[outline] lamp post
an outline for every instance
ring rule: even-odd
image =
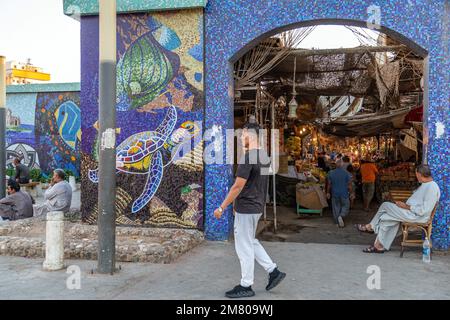
[[[6,81],[5,60],[5,56],[0,56],[0,198],[5,198],[6,188],[5,178],[6,176],[6,107],[5,109],[6,101]]]
[[[116,131],[115,127],[116,123],[116,0],[99,0],[99,112],[99,125],[100,143],[98,199],[98,273],[114,273],[115,269],[115,221],[116,217],[115,210],[116,186]]]

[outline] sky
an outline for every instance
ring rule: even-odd
[[[51,74],[51,82],[57,83],[66,82],[80,82],[80,23],[63,14],[63,0],[0,0],[0,55],[6,56],[7,61],[14,60],[26,62],[29,57],[33,65],[44,68],[44,71]],[[300,48],[329,48],[352,47],[358,46],[359,42],[349,30],[341,26],[319,26],[301,43]]]
[[[51,82],[80,82],[80,23],[63,14],[63,0],[0,0],[0,55],[6,56],[6,61],[15,60],[26,62],[29,57],[32,64],[42,68],[51,75]]]

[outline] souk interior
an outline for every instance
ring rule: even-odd
[[[356,47],[309,49],[302,48],[302,42],[314,33],[316,26],[287,31],[264,40],[244,54],[234,65],[235,105],[235,128],[239,128],[251,118],[256,120],[260,126],[271,132],[279,131],[279,172],[270,178],[268,204],[264,217],[271,225],[260,236],[266,240],[307,242],[344,243],[367,243],[352,228],[353,223],[367,223],[375,213],[380,204],[392,190],[413,190],[418,186],[414,171],[415,164],[422,162],[423,142],[424,60],[411,49],[384,34],[363,28],[340,26],[350,31],[360,44]],[[356,196],[346,221],[346,228],[337,228],[332,219],[331,204],[327,201],[325,190],[327,172],[336,168],[336,157],[339,153],[350,158]],[[376,182],[376,193],[369,212],[362,210],[362,188],[360,166],[363,161],[375,162],[379,170]],[[271,139],[267,139],[267,150],[272,150]],[[324,153],[325,166],[319,158]]]

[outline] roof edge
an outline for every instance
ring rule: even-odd
[[[80,91],[80,82],[74,83],[59,83],[37,84],[13,85],[6,86],[6,94],[13,93],[28,93],[51,92],[73,92]]]
[[[147,12],[154,11],[176,10],[185,9],[202,8],[206,7],[208,0],[149,0],[145,1],[139,0],[117,0],[117,13]],[[63,0],[64,14],[78,20],[80,16],[97,15],[99,10],[98,0]]]

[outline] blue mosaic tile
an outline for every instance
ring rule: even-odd
[[[442,191],[441,204],[434,221],[433,244],[436,249],[447,250],[450,245],[449,222],[448,212],[450,211],[449,184],[450,142],[448,132],[450,126],[449,115],[449,63],[448,20],[445,26],[445,17],[450,14],[448,1],[402,0],[386,0],[370,1],[358,0],[348,1],[326,0],[313,1],[303,0],[210,0],[205,10],[206,42],[205,68],[206,72],[205,87],[206,97],[205,128],[209,129],[216,125],[226,128],[233,128],[232,102],[229,95],[232,91],[231,64],[248,44],[256,44],[257,40],[276,33],[276,29],[290,24],[300,26],[302,22],[321,19],[344,19],[357,25],[365,22],[369,19],[368,8],[372,5],[380,6],[381,13],[381,25],[391,31],[413,41],[429,53],[429,107],[426,113],[426,119],[429,132],[427,159],[432,168],[434,176]],[[206,166],[205,174],[206,190],[205,228],[207,239],[226,239],[231,229],[232,213],[230,208],[225,212],[225,216],[220,220],[214,220],[213,211],[223,200],[233,179],[231,169],[225,165]],[[436,126],[444,126],[444,135],[437,136]]]

